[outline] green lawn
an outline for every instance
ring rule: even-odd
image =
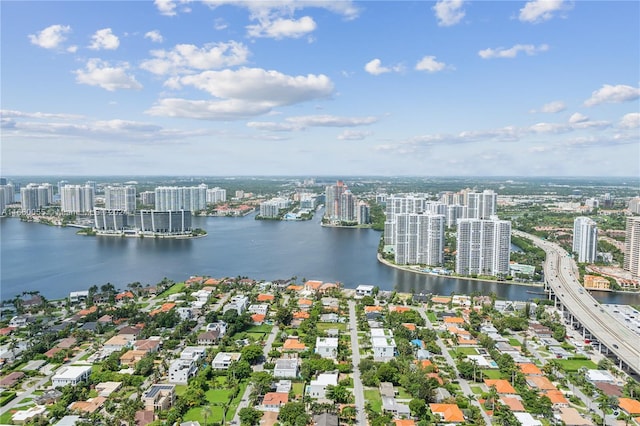
[[[470,386],[470,387],[472,391],[475,395],[481,395],[483,392],[481,387],[479,386]]]
[[[501,372],[497,370],[483,369],[482,372],[487,378],[492,379],[503,379],[502,374]]]
[[[370,403],[373,411],[378,413],[382,413],[382,402],[380,394],[377,389],[371,389],[369,390],[364,390],[364,397],[366,402]]]
[[[398,392],[397,398],[400,399],[412,399],[412,397],[403,387],[399,386],[395,388],[399,391]]]
[[[435,313],[430,311],[431,312],[427,312],[427,317],[432,324],[438,323],[438,321],[437,317]]]
[[[223,410],[222,404],[227,403],[230,392],[231,390],[223,388],[224,389],[209,389],[205,394],[207,402],[206,405],[210,405],[211,413],[207,418],[207,423],[222,422]],[[235,414],[238,405],[244,394],[247,385],[246,381],[240,384],[240,388],[237,396],[231,401],[226,414],[226,421],[232,420]],[[203,411],[204,407],[195,407],[188,410],[184,417],[184,421],[197,421],[204,425],[204,415]]]
[[[269,333],[272,331],[273,325],[263,324],[261,325],[255,325],[248,329],[247,332],[252,333]]]
[[[256,342],[261,342],[259,341],[265,340],[266,334],[264,333],[252,332],[248,332],[246,333],[247,337],[248,337],[252,339]]]
[[[179,293],[183,291],[185,287],[185,282],[180,282],[182,283],[177,283],[172,286],[163,292],[157,297],[160,298],[165,298],[169,296],[170,295]]]
[[[182,396],[185,392],[187,388],[187,385],[176,385],[175,391],[177,396]]]
[[[16,410],[17,411],[25,411],[34,406],[34,404],[30,404],[30,405],[19,407],[15,407],[7,412],[1,415],[0,418],[0,424],[5,425],[10,425],[14,424],[11,420],[12,417]]]
[[[318,322],[316,325],[318,330],[323,332],[329,329],[336,329],[341,331],[345,331],[347,326],[345,323],[328,323]]]
[[[477,355],[478,353],[476,348],[470,347],[459,347],[455,349],[450,351],[452,357],[455,359],[457,355],[457,353],[460,353],[464,355]]]
[[[302,398],[304,390],[304,383],[302,382],[292,383],[292,389],[297,398]]]
[[[586,367],[588,369],[597,369],[596,364],[591,361],[587,359],[557,359],[557,361],[561,366],[564,371],[569,372],[574,372],[582,367]]]
[[[508,342],[511,346],[521,346],[521,342],[514,338],[510,338],[509,337]]]

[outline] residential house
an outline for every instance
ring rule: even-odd
[[[590,420],[584,418],[575,408],[571,407],[565,407],[559,409],[559,418],[565,426],[592,426],[594,423]]]
[[[153,338],[151,339],[143,339],[135,341],[133,344],[134,349],[141,350],[154,353],[159,351],[162,344],[162,341],[158,338]]]
[[[508,380],[502,379],[485,379],[484,382],[487,388],[495,387],[498,394],[518,394]]]
[[[321,314],[318,321],[325,323],[335,323],[339,322],[339,317],[337,313],[330,313]]]
[[[166,410],[173,406],[176,397],[175,390],[176,385],[170,384],[153,384],[142,396],[142,400],[145,410],[154,412],[159,411]]]
[[[362,284],[357,286],[356,291],[356,298],[361,297],[359,298],[366,296],[372,296],[375,287],[372,285],[362,285]]]
[[[299,359],[295,358],[291,359],[278,359],[275,363],[275,367],[273,372],[273,376],[277,378],[297,378],[299,373]]]
[[[223,314],[230,310],[236,310],[238,315],[242,315],[247,309],[249,302],[248,297],[243,295],[236,295],[230,299],[230,301],[225,304],[223,308]]]
[[[83,381],[87,381],[91,373],[92,367],[90,366],[64,366],[56,371],[51,380],[53,388],[62,387],[68,384],[74,385],[74,386]]]
[[[337,358],[338,348],[338,338],[334,337],[317,337],[316,340],[315,353],[319,354],[322,358],[335,359]]]
[[[69,410],[74,411],[85,412],[83,413],[91,414],[101,409],[105,402],[107,398],[100,396],[95,397],[87,399],[86,401],[75,401],[69,405]]]
[[[640,415],[640,402],[634,399],[626,398],[618,398],[618,404],[619,408],[627,415],[636,416]]]
[[[322,413],[313,417],[313,426],[339,426],[339,420],[337,415],[333,413]]]
[[[307,349],[305,344],[303,342],[299,341],[298,336],[290,336],[290,337],[286,339],[282,347],[283,351],[296,351],[298,352],[303,351]]]
[[[289,397],[288,393],[270,392],[264,395],[262,406],[263,411],[270,411],[279,412],[281,407],[289,401]]]
[[[197,341],[198,345],[215,345],[218,343],[219,339],[219,332],[220,331],[217,330],[213,331],[207,331],[199,334],[197,338]]]
[[[194,359],[179,358],[172,361],[169,368],[169,383],[180,384],[187,384],[189,379],[196,374],[198,369],[197,364]]]
[[[391,331],[389,330],[378,328],[374,328],[370,330],[371,334],[372,348],[374,355],[374,360],[379,361],[384,361],[393,358],[397,353],[397,347]]]
[[[120,364],[129,367],[134,367],[148,352],[144,350],[129,350],[123,354],[120,358]]]
[[[409,417],[411,414],[408,404],[399,403],[394,397],[382,396],[382,408],[383,412],[387,413],[391,413],[397,417]]]
[[[207,324],[206,331],[218,331],[219,335],[217,338],[222,339],[226,333],[227,325],[224,321],[218,321],[216,322]]]
[[[241,357],[241,353],[218,352],[215,357],[211,364],[212,369],[220,370],[224,370],[228,369],[232,362],[239,361]]]
[[[133,341],[135,340],[135,336],[130,334],[123,334],[114,336],[105,342],[103,346],[104,351],[109,352],[113,352],[120,351],[125,348],[133,346]]]
[[[462,412],[459,407],[455,404],[437,404],[431,403],[429,407],[434,415],[437,415],[443,423],[462,423],[465,421],[464,416]]]
[[[318,399],[326,399],[326,390],[328,385],[337,386],[338,384],[338,378],[339,374],[336,372],[332,372],[330,373],[322,373],[318,375],[316,379],[312,380],[311,381],[308,388],[308,394],[311,398]]]

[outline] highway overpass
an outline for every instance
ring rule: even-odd
[[[591,338],[599,349],[606,353],[613,353],[617,358],[621,368],[640,374],[640,351],[638,342],[640,337],[604,309],[582,286],[577,279],[578,269],[573,257],[558,245],[547,241],[530,234],[514,230],[512,234],[532,240],[534,244],[546,251],[546,258],[544,266],[545,290],[549,293],[549,297],[567,314],[571,323],[583,329],[583,336]]]

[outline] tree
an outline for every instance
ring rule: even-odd
[[[243,426],[254,426],[258,425],[263,414],[263,412],[255,409],[252,407],[246,407],[239,410],[238,415]]]
[[[207,404],[202,409],[202,413],[204,422],[204,426],[207,426],[207,421],[208,417],[210,417],[212,413],[212,409],[211,405]]]
[[[419,418],[422,418],[427,412],[427,408],[426,404],[424,400],[413,398],[409,403],[409,407],[413,415]]]
[[[250,364],[245,360],[241,360],[239,361],[235,361],[231,363],[227,371],[227,376],[235,379],[236,380],[241,380],[250,376],[252,371]]]
[[[289,325],[293,319],[293,315],[291,309],[287,308],[288,307],[284,307],[279,309],[276,315],[276,320],[279,324],[284,325]]]
[[[273,379],[272,375],[268,372],[262,371],[252,373],[251,382],[253,388],[252,391],[257,396],[263,395],[270,391]]]
[[[355,407],[348,405],[343,408],[340,414],[340,418],[345,422],[348,424],[354,424],[356,420],[357,411]]]
[[[301,402],[290,402],[282,406],[280,410],[278,415],[278,419],[281,423],[285,425],[302,426],[306,426],[310,421],[310,416],[306,413],[305,404]]]
[[[353,394],[344,386],[340,385],[337,386],[329,385],[326,390],[326,397],[334,401],[335,403],[340,404],[347,403],[351,402],[353,398]]]
[[[242,348],[241,352],[242,358],[252,365],[257,363],[263,356],[263,350],[261,346],[255,345],[250,345]]]

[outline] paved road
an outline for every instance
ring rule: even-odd
[[[546,254],[544,269],[546,282],[562,305],[601,343],[605,344],[608,349],[637,373],[640,373],[640,352],[637,346],[638,336],[622,324],[606,310],[602,309],[597,301],[582,286],[576,278],[578,272],[576,263],[570,255],[558,245],[520,231],[513,231],[514,234],[532,240],[534,244],[543,249]]]
[[[254,371],[264,371],[264,361],[268,359],[268,353],[271,351],[273,343],[275,340],[279,332],[279,328],[276,324],[272,329],[270,334],[265,342],[263,349],[264,360],[258,364],[252,367]],[[240,424],[239,412],[241,409],[249,406],[249,398],[253,387],[249,384],[246,388],[242,398],[237,408],[232,421],[233,424]],[[283,301],[286,305],[287,300]]]
[[[456,365],[455,361],[451,356],[444,342],[438,337],[436,342],[441,349],[442,354],[445,358],[448,364],[452,366],[459,384],[464,394],[474,396],[474,394],[467,380],[460,377]],[[434,329],[433,325],[429,319],[423,306],[418,307],[411,307],[419,312],[421,316],[425,321],[427,328]],[[480,409],[485,422],[488,426],[492,424],[491,419],[486,413],[480,403],[475,399],[470,402]]]
[[[353,368],[353,375],[355,403],[357,413],[356,420],[356,424],[363,426],[367,426],[367,422],[365,410],[364,390],[360,376],[359,365],[360,361],[360,357],[357,322],[356,311],[355,307],[356,305],[354,300],[348,300],[349,312],[349,325],[351,337],[352,358]]]

